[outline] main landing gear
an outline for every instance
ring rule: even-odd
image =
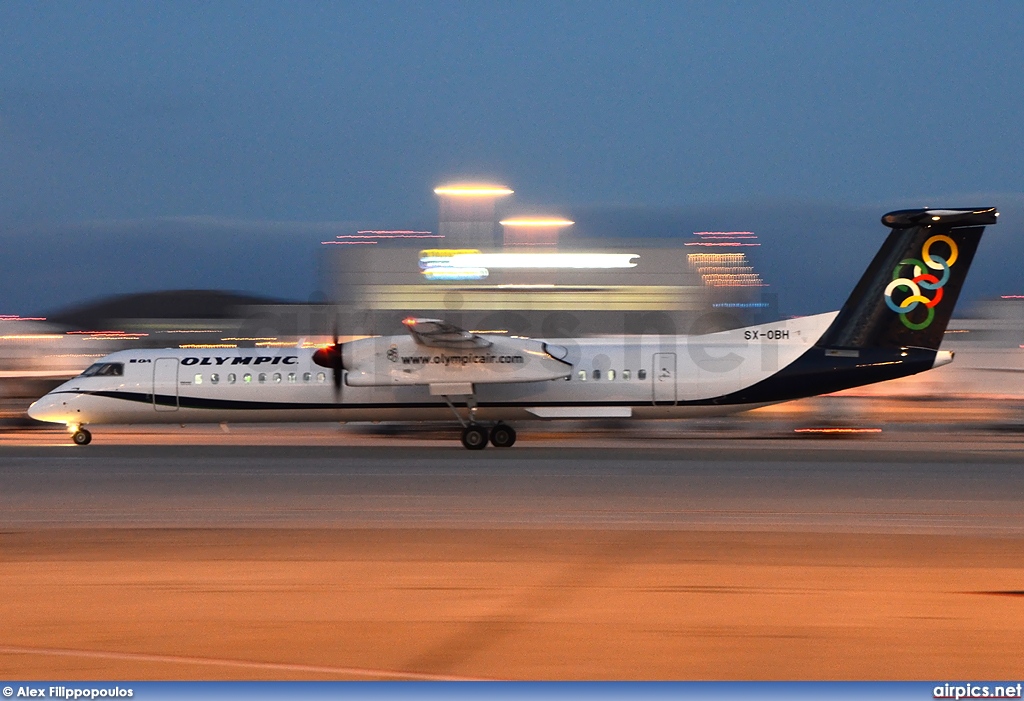
[[[510,447],[516,442],[516,431],[510,426],[503,423],[499,423],[491,429],[490,436],[491,443],[496,447],[503,448]]]
[[[464,419],[447,395],[442,395],[446,404],[451,410],[462,428],[461,442],[466,449],[473,450],[483,450],[489,442],[496,447],[505,448],[510,447],[516,442],[516,432],[512,427],[502,422],[498,422],[489,428],[474,421],[477,406],[472,395],[467,396],[466,405],[468,416]]]
[[[72,440],[77,445],[84,446],[89,444],[92,439],[91,433],[87,430],[83,428],[77,428],[72,434]]]
[[[516,441],[516,432],[512,427],[500,422],[488,431],[487,427],[474,423],[470,423],[463,428],[461,440],[464,447],[470,450],[482,450],[488,445],[488,439],[493,446],[502,448],[511,447]]]

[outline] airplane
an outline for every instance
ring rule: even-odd
[[[513,446],[517,435],[509,421],[539,419],[674,419],[727,414],[911,375],[952,362],[953,354],[939,347],[985,226],[997,223],[996,207],[957,209],[912,209],[889,212],[881,220],[891,231],[841,310],[700,335],[658,335],[539,339],[470,333],[439,319],[406,318],[406,334],[334,342],[320,349],[206,349],[128,350],[112,353],[30,405],[28,416],[41,421],[65,424],[79,446],[92,441],[87,425],[120,424],[323,421],[457,421],[462,427],[461,443],[470,450]]]

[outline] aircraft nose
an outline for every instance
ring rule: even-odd
[[[33,419],[46,422],[65,423],[65,417],[68,413],[69,409],[64,400],[54,395],[49,394],[44,396],[32,404],[27,411],[28,415]]]

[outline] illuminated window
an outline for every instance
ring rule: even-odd
[[[612,369],[608,371],[608,380],[615,380],[615,376],[616,376],[615,370]]]
[[[210,380],[212,384],[218,384],[220,380],[219,374],[215,373],[211,374]]]
[[[586,381],[587,379],[587,374],[585,370],[580,370],[578,373],[578,377],[580,381]]]
[[[312,373],[308,372],[307,372],[303,374],[303,381],[309,383],[312,379]]]
[[[631,371],[629,370],[624,370],[622,374],[622,380],[627,381],[631,379]]]
[[[640,369],[637,374],[638,380],[642,380],[646,379],[646,370],[644,369]]]
[[[296,381],[296,373],[289,373],[288,376],[288,382],[291,383],[295,383]]]
[[[196,374],[194,377],[194,384],[197,385],[201,385],[203,381],[203,379],[202,374]]]
[[[258,382],[262,384],[266,382],[267,378],[267,374],[265,373],[259,373],[258,378]]]
[[[592,375],[593,373],[593,379],[596,380],[600,380],[601,378],[601,371],[598,369],[594,369]]]
[[[279,373],[274,373],[273,377],[273,381],[276,383],[280,383],[282,380],[282,375]]]
[[[245,373],[243,376],[243,382],[246,383],[251,383],[252,379],[252,375],[249,373]]]
[[[230,384],[234,384],[236,381],[236,374],[232,373],[227,375],[227,382]]]
[[[325,373],[321,372],[317,373],[317,382],[322,383],[326,381],[326,377]]]

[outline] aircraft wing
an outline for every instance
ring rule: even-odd
[[[415,318],[411,317],[403,320],[408,332],[418,345],[434,348],[487,348],[491,346],[492,342],[480,336],[473,334],[454,325],[439,319]]]
[[[537,339],[477,335],[441,320],[410,317],[402,321],[410,336],[373,337],[342,343],[342,364],[346,371],[345,383],[350,386],[428,385],[434,395],[473,394],[473,385],[535,382],[568,378],[574,366],[567,359],[569,349]]]

